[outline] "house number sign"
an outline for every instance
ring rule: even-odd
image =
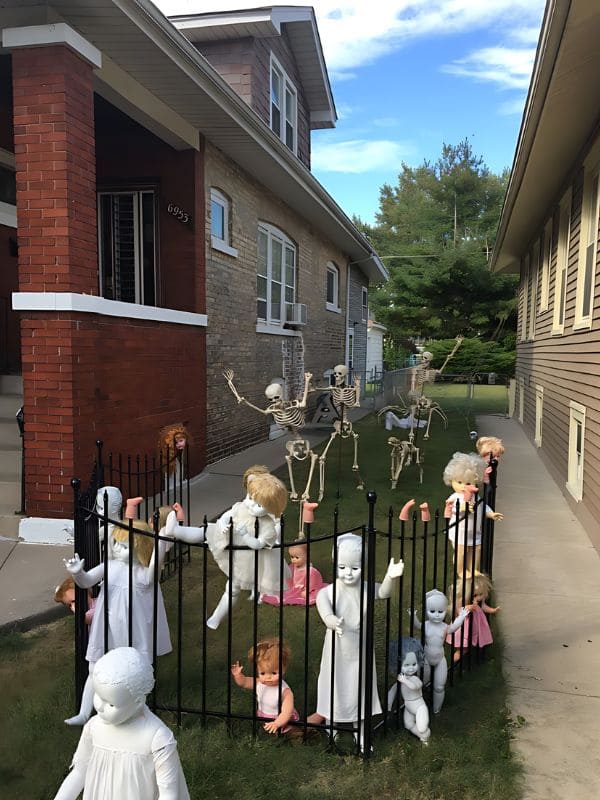
[[[179,206],[173,203],[168,203],[167,208],[167,212],[172,215],[181,222],[185,224],[190,224],[192,220],[191,214],[185,211]]]

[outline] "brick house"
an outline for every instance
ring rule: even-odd
[[[166,19],[149,0],[35,2],[7,0],[0,10],[0,228],[3,372],[22,374],[25,421],[25,491],[28,516],[71,517],[70,477],[89,473],[96,437],[112,452],[153,454],[159,427],[182,420],[192,433],[190,473],[269,435],[266,418],[238,408],[220,373],[233,367],[240,391],[263,408],[265,385],[280,378],[288,395],[294,397],[306,368],[322,383],[328,369],[343,361],[363,373],[369,281],[383,281],[387,273],[371,247],[310,172],[310,130],[335,125],[335,113],[312,8],[262,8],[244,23],[233,14]]]
[[[549,0],[545,11],[533,74],[492,261],[492,268],[520,273],[515,413],[575,513],[597,544],[600,540],[600,485],[597,478],[600,459],[600,294],[598,242],[600,211],[600,84],[597,77],[600,66],[600,15],[597,4],[579,0],[567,4]]]

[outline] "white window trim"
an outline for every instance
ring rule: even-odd
[[[577,278],[574,330],[588,329],[592,327],[594,307],[594,294],[596,275],[596,262],[598,254],[598,218],[600,211],[600,166],[599,141],[584,163],[584,177],[578,257]],[[583,314],[584,287],[587,251],[589,244],[593,244],[593,253],[590,295],[590,310],[588,314]],[[590,243],[588,237],[590,222],[591,191],[594,179],[596,179],[596,198],[591,202],[595,204],[594,242]]]
[[[294,294],[293,303],[298,302],[297,286],[298,272],[298,247],[282,230],[273,225],[262,221],[258,223],[257,234],[261,230],[268,235],[267,248],[267,316],[269,316],[271,304],[270,299],[270,293],[272,269],[272,238],[281,241],[284,254],[286,245],[294,251]],[[265,329],[260,332],[273,333],[278,329],[282,329],[286,323],[286,307],[287,303],[285,299],[286,279],[286,266],[284,255],[281,279],[281,320],[257,318],[257,332],[260,325]],[[283,334],[289,334],[286,329]],[[257,295],[255,287],[255,295]]]
[[[210,220],[211,228],[211,248],[233,257],[238,257],[238,250],[231,246],[230,231],[230,223],[231,203],[228,197],[215,187],[211,187],[210,192],[210,206],[212,210],[212,203],[215,202],[223,208],[223,222],[224,238],[221,238],[212,233],[212,211]]]
[[[549,294],[549,279],[552,251],[552,244],[553,222],[552,217],[546,223],[540,242],[542,249],[540,254],[542,271],[541,280],[540,300],[539,311],[543,312],[548,310]]]
[[[538,448],[542,446],[543,426],[543,412],[544,390],[543,386],[536,385],[535,390],[535,400],[536,404],[535,409],[535,428],[534,443]]]
[[[297,154],[298,146],[298,92],[295,85],[272,52],[270,56],[269,85],[269,126],[272,132],[287,146],[285,125],[286,121],[285,94],[286,87],[289,88],[294,97],[293,143],[292,153]],[[272,75],[274,69],[281,75],[282,81],[282,96],[280,99],[280,128],[279,133],[273,130],[272,107],[271,87],[272,83]]]
[[[354,327],[352,326],[347,328],[346,341],[346,365],[349,370],[354,370]]]
[[[326,310],[336,313],[341,313],[341,308],[339,304],[340,288],[340,272],[338,267],[332,262],[327,262],[327,274],[331,273],[335,275],[334,286],[334,302],[332,303],[326,300]]]
[[[523,377],[519,377],[518,379],[519,395],[518,416],[518,420],[522,425],[524,421],[525,390],[525,382]]]
[[[256,326],[256,333],[262,334],[291,337],[301,337],[302,335],[301,331],[284,328],[278,324],[272,323],[267,323],[263,321],[257,321]]]
[[[523,263],[522,299],[521,308],[522,314],[521,318],[520,335],[520,341],[527,341],[528,325],[529,297],[530,263],[530,254],[529,252],[524,256]]]
[[[530,276],[528,289],[530,293],[529,295],[528,324],[527,336],[528,340],[534,340],[535,336],[537,301],[537,291],[539,276],[539,272],[540,240],[538,239],[534,244],[530,253],[529,268]]]
[[[361,289],[361,316],[362,322],[367,322],[368,318],[368,287],[362,286]]]
[[[586,407],[574,401],[570,401],[569,408],[568,470],[566,487],[569,492],[578,503],[583,499],[583,473],[585,457],[585,431]],[[581,424],[581,473],[578,477],[577,471],[576,455],[576,436],[577,424]]]
[[[572,201],[572,188],[569,188],[561,200],[559,208],[559,223],[557,243],[557,250],[553,308],[553,320],[551,335],[563,335],[566,313],[566,293],[568,281],[568,268],[570,243]],[[563,305],[563,319],[560,323],[560,312]],[[563,219],[567,219],[566,229],[561,223]]]

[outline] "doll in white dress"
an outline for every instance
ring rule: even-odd
[[[121,647],[110,651],[97,662],[93,677],[93,701],[97,714],[85,724],[72,763],[72,767],[56,795],[54,800],[76,800],[82,791],[85,800],[190,800],[177,749],[172,731],[145,706],[145,698],[154,685],[152,666],[142,654],[130,647]]]
[[[367,594],[367,583],[362,581],[361,557],[363,542],[362,538],[354,534],[344,534],[338,538],[338,551],[335,607],[333,603],[333,584],[319,590],[316,603],[318,612],[327,628],[323,648],[317,688],[317,711],[308,718],[308,723],[319,724],[323,722],[360,724],[360,742],[364,741],[362,734],[363,719],[359,719],[359,702],[362,716],[365,706],[365,668],[367,655],[365,651]],[[386,599],[390,597],[394,580],[402,575],[404,565],[401,559],[397,563],[391,558],[383,582],[375,585],[375,598]],[[371,692],[373,715],[380,714],[382,710],[378,695],[374,652],[368,656],[373,658],[373,680]],[[333,678],[332,677],[333,636],[335,636],[335,660]],[[331,705],[333,691],[333,719],[331,719]],[[363,615],[361,620],[361,594],[362,598]],[[362,649],[362,666],[359,656]]]
[[[153,641],[155,554],[153,530],[146,522],[134,521],[134,549],[130,554],[128,529],[115,525],[108,543],[110,548],[108,563],[108,589],[102,584],[96,603],[94,614],[90,627],[86,659],[89,663],[90,674],[84,686],[79,714],[64,721],[70,725],[82,725],[89,719],[93,705],[93,692],[92,677],[95,663],[104,655],[104,610],[106,594],[108,594],[108,650],[129,645],[129,565],[130,555],[133,561],[132,643],[151,663],[153,656]],[[85,572],[84,561],[76,553],[73,558],[64,560],[66,568],[80,588],[89,589],[104,580],[104,562]],[[157,626],[157,655],[167,654],[172,649],[168,625],[161,589],[158,585],[156,610]],[[158,546],[159,574],[168,544],[161,539]]]

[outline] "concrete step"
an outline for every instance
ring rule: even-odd
[[[0,510],[0,537],[8,539],[17,540],[19,533],[19,525],[23,515],[12,513],[2,513]]]
[[[23,383],[21,375],[0,375],[0,394],[18,394],[22,395],[23,391]]]

